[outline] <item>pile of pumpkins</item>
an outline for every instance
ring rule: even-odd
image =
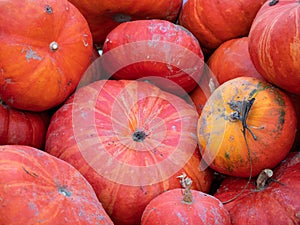
[[[104,0],[100,1],[64,0],[16,0],[0,2],[0,224],[26,225],[101,224],[134,225],[197,224],[300,224],[300,126],[297,122],[300,118],[300,37],[299,0],[227,0],[223,1],[201,0],[154,0],[126,1]]]

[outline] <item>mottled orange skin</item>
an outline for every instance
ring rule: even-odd
[[[33,5],[32,1],[26,0],[17,0],[15,1],[5,1],[0,3],[0,28],[1,32],[0,37],[0,75],[0,97],[9,105],[19,109],[35,111],[43,111],[51,108],[63,102],[75,89],[82,75],[90,63],[90,58],[92,54],[92,37],[87,23],[85,19],[77,9],[66,0],[37,1]],[[51,50],[49,45],[53,42],[57,42],[58,46],[58,50]]]
[[[300,40],[299,33],[300,27],[299,23],[300,5],[298,0],[280,0],[276,5],[270,6],[268,1],[262,6],[253,22],[249,35],[249,53],[254,65],[259,73],[268,81],[276,85],[285,90],[293,93],[300,94],[300,66],[299,62],[300,54]]]
[[[239,197],[228,203],[224,204],[226,209],[229,211],[231,217],[232,225],[242,225],[246,224],[253,225],[261,224],[259,225],[280,224],[289,225],[300,224],[300,197],[298,193],[300,192],[300,152],[296,153],[290,153],[286,159],[274,170],[273,179],[264,189],[258,190],[255,185],[255,179],[250,183],[245,190]],[[239,178],[225,178],[214,196],[224,202],[229,200],[240,194],[241,190],[246,186],[247,180]]]
[[[267,0],[230,0],[222,1],[200,0],[188,0],[184,5],[180,13],[179,19],[179,23],[185,27],[193,33],[199,41],[205,55],[209,55],[222,43],[227,40],[244,36],[247,36],[254,18],[261,5]]]
[[[208,225],[206,224],[215,225],[231,225],[230,221],[230,217],[229,213],[222,203],[216,198],[212,196],[196,190],[191,190],[193,200],[190,204],[183,201],[183,189],[177,188],[165,192],[161,194],[155,198],[148,204],[143,213],[141,221],[141,225],[163,225],[170,224],[183,225],[187,224]]]
[[[0,224],[27,225],[39,224],[48,225],[68,225],[72,224],[85,225],[113,225],[111,220],[104,210],[101,204],[98,200],[92,187],[82,175],[73,167],[69,164],[38,149],[22,145],[1,145],[0,151]]]
[[[101,46],[106,38],[107,34],[122,22],[145,19],[162,19],[170,21],[175,22],[182,4],[182,0],[138,0],[140,1],[130,0],[123,1],[115,0],[70,0],[81,12],[85,17],[88,22],[93,35],[94,44],[95,43]]]
[[[228,40],[222,43],[212,54],[208,59],[207,63],[212,73],[216,78],[220,84],[221,84],[231,79],[238,77],[244,76],[251,77],[255,77],[264,80],[264,78],[258,73],[251,60],[248,49],[248,37],[244,37],[240,38],[236,38]]]
[[[12,144],[17,145],[28,145],[36,148],[43,149],[44,145],[47,128],[50,120],[50,114],[47,112],[33,112],[18,110],[10,107],[6,105],[0,104],[0,145],[8,145]]]
[[[115,224],[126,225],[140,223],[142,212],[151,199],[164,191],[181,186],[176,177],[184,172],[193,180],[193,189],[208,192],[212,181],[212,174],[209,169],[201,170],[200,165],[200,155],[197,150],[196,125],[198,116],[196,111],[181,98],[163,91],[152,85],[145,82],[122,80],[103,80],[95,82],[80,89],[53,115],[48,130],[46,141],[46,151],[70,163],[82,173],[92,185],[99,199]],[[137,129],[148,133],[147,137],[141,142],[134,141],[132,136]],[[172,157],[178,164],[163,164]],[[148,171],[143,174],[142,169],[146,169]],[[141,97],[142,101],[135,101]],[[177,169],[170,173],[174,167]],[[175,152],[180,153],[175,156]]]
[[[250,173],[250,159],[248,155],[248,151],[242,130],[243,129],[241,121],[232,121],[229,116],[235,111],[230,108],[228,103],[250,99],[254,96],[255,100],[249,112],[246,123],[257,138],[255,141],[248,129],[245,132],[252,160],[252,176],[259,174],[262,169],[275,167],[280,161],[284,159],[290,150],[293,144],[296,132],[297,122],[296,114],[291,101],[287,94],[273,85],[259,79],[250,77],[239,77],[228,81],[219,86],[213,93],[207,101],[198,121],[198,137],[200,149],[203,158],[212,168],[221,173],[234,176],[243,177],[249,177]]]

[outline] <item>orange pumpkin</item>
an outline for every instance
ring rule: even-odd
[[[35,111],[43,111],[51,108],[63,102],[75,89],[82,75],[90,63],[90,58],[93,50],[91,33],[85,19],[77,9],[66,0],[44,0],[33,2],[29,0],[16,0],[14,1],[2,1],[0,5],[0,44],[0,97],[9,105],[19,109]]]
[[[250,77],[239,77],[224,83],[217,88],[206,102],[198,122],[198,137],[200,149],[203,158],[212,168],[221,173],[241,177],[255,176],[263,169],[268,168],[272,168],[285,158],[293,144],[295,136],[297,123],[295,112],[291,101],[287,94],[273,85],[259,79]]]
[[[257,12],[261,6],[266,0],[254,0],[250,1],[246,0],[228,0],[222,1],[200,0],[188,0],[184,5],[180,13],[179,20],[179,24],[185,27],[193,33],[199,41],[205,55],[209,55],[221,44],[225,41],[247,35],[250,29],[253,20]]]
[[[94,42],[100,46],[102,45],[108,33],[121,23],[129,21],[145,19],[162,19],[170,21],[175,22],[182,4],[182,0],[132,0],[121,1],[117,0],[68,0],[78,8],[85,17],[88,22],[93,35]]]
[[[52,116],[48,131],[46,141],[46,151],[70,163],[82,173],[92,185],[99,199],[115,224],[125,225],[134,224],[139,224],[143,210],[154,197],[167,190],[181,186],[176,177],[184,172],[193,180],[193,189],[208,192],[211,184],[212,176],[210,169],[200,170],[201,159],[197,147],[196,126],[198,117],[197,112],[181,98],[164,91],[146,82],[130,80],[101,80],[82,87]]]
[[[98,200],[92,187],[82,175],[73,167],[69,164],[38,149],[23,145],[2,145],[0,148],[0,225],[6,225],[10,224],[17,225],[31,225],[35,224],[52,225],[68,225],[72,224],[81,225],[112,225],[113,223]]]
[[[207,64],[211,71],[218,81],[221,84],[229,80],[234,78],[243,76],[254,77],[264,80],[264,79],[258,72],[251,61],[250,56],[248,49],[248,37],[239,38],[231,39],[222,43],[212,54],[208,59]]]

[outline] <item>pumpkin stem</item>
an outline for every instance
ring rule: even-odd
[[[49,46],[51,51],[53,51],[53,52],[57,50],[58,50],[59,45],[58,44],[58,43],[54,41],[52,42],[51,42]]]
[[[182,202],[186,204],[191,204],[193,202],[193,198],[191,190],[192,180],[188,177],[187,176],[184,172],[183,174],[177,177],[178,178],[180,179],[180,183],[183,188],[184,188],[183,193],[183,197]]]
[[[265,187],[266,189],[267,183],[273,175],[273,171],[270,169],[264,169],[258,176],[256,182],[256,188],[259,190],[263,190]]]

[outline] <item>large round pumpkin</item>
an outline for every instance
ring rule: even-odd
[[[40,149],[44,148],[44,144],[46,135],[47,128],[50,120],[50,113],[46,112],[31,112],[14,109],[8,106],[4,103],[0,101],[0,145],[8,145],[12,144],[19,145],[28,145]]]
[[[247,36],[254,18],[261,5],[267,0],[254,0],[250,1],[246,0],[225,0],[221,1],[201,0],[188,0],[184,5],[180,13],[179,20],[179,24],[185,27],[193,33],[199,41],[205,55],[209,55],[211,53],[222,43],[227,40],[244,36]]]
[[[181,96],[185,95],[196,87],[202,75],[204,59],[201,48],[196,38],[188,31],[181,26],[172,23],[168,21],[160,20],[140,20],[123,23],[118,26],[108,34],[103,47],[103,67],[116,79],[142,79],[153,83],[162,89]]]
[[[288,156],[273,172],[269,170],[264,170],[256,181],[254,180],[244,189],[247,183],[247,180],[239,178],[226,178],[222,183],[220,187],[214,195],[223,202],[229,201],[228,203],[224,204],[226,209],[229,211],[233,225],[242,225],[246,224],[251,225],[270,225],[268,224],[289,225],[300,224],[300,197],[298,193],[300,192],[300,152],[296,153],[290,153]],[[241,190],[245,190],[242,193]]]
[[[221,84],[231,79],[242,76],[255,77],[260,79],[264,79],[258,72],[251,61],[248,49],[248,37],[247,37],[237,38],[231,39],[222,43],[212,54],[208,59],[207,64],[211,71],[218,81],[220,85]]]
[[[251,58],[258,72],[268,81],[290,92],[300,94],[300,66],[299,62],[300,52],[300,47],[299,34],[300,28],[299,19],[300,5],[298,0],[285,0],[273,1],[268,0],[261,8],[257,14],[257,16],[253,22],[249,35],[249,50]]]
[[[92,185],[104,207],[113,220],[115,224],[138,224],[145,206],[156,196],[169,189],[180,187],[176,176],[184,172],[194,181],[193,189],[201,190],[205,192],[209,191],[212,178],[211,172],[200,168],[201,163],[200,156],[197,150],[196,125],[198,116],[196,110],[179,97],[163,91],[147,82],[123,80],[100,80],[78,89],[75,93],[52,117],[48,130],[46,141],[46,151],[70,163],[82,173]]]
[[[103,43],[108,33],[121,23],[129,21],[145,19],[163,19],[168,21],[175,22],[176,19],[181,8],[182,0],[141,0],[137,1],[133,0],[120,1],[114,0],[68,0],[72,3],[78,8],[85,17],[88,22],[93,35],[93,39],[95,43],[101,46]]]
[[[146,207],[143,213],[141,221],[141,225],[162,225],[171,224],[182,225],[191,224],[204,225],[209,224],[214,225],[231,225],[229,213],[220,200],[211,195],[198,191],[189,189],[189,185],[192,182],[186,178],[184,173],[180,182],[184,184],[183,188],[178,188],[167,191],[159,195],[152,200],[150,202]]]
[[[17,0],[13,1],[2,1],[0,5],[0,43],[0,96],[7,104],[16,108],[35,111],[41,111],[49,109],[63,102],[75,89],[80,79],[90,62],[90,57],[92,53],[92,37],[86,20],[76,8],[66,0],[44,0],[33,2],[29,0]]]
[[[68,225],[72,224],[85,225],[112,225],[113,223],[104,210],[101,204],[98,200],[92,187],[82,175],[73,167],[69,164],[44,152],[32,147],[20,145],[2,145],[0,148],[0,224],[27,225],[41,224],[46,225]]]
[[[251,77],[239,77],[230,80],[219,86],[212,94],[205,104],[198,122],[198,137],[200,149],[203,158],[212,168],[221,173],[241,177],[256,176],[262,169],[275,167],[280,161],[284,159],[292,147],[296,133],[297,121],[293,105],[288,95],[273,85],[259,79]]]

